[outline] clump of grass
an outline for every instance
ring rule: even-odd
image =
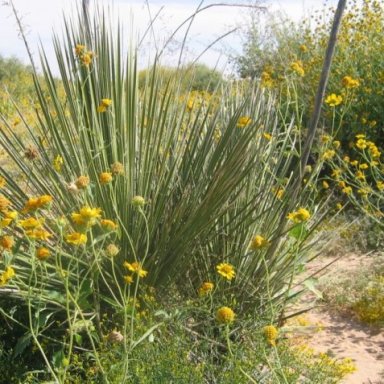
[[[318,199],[315,187],[323,161],[301,170],[302,132],[276,109],[274,100],[254,83],[236,82],[223,86],[214,93],[186,92],[181,76],[164,79],[157,71],[157,60],[139,90],[136,50],[131,46],[126,57],[121,26],[109,26],[104,12],[96,12],[93,20],[67,20],[64,40],[55,37],[54,43],[61,79],[59,88],[43,50],[41,54],[43,73],[41,78],[34,76],[35,90],[39,103],[37,110],[38,126],[33,128],[23,119],[24,133],[20,136],[5,117],[0,130],[0,141],[23,180],[20,184],[6,166],[1,168],[0,210],[1,222],[0,244],[4,252],[0,264],[0,295],[17,300],[25,316],[20,320],[15,312],[0,309],[3,318],[20,326],[25,333],[19,339],[21,353],[31,347],[38,350],[46,367],[43,376],[59,382],[90,377],[99,382],[123,382],[132,378],[139,380],[143,367],[135,361],[138,349],[151,355],[153,337],[173,319],[164,309],[171,300],[185,304],[181,310],[197,322],[196,328],[186,330],[206,349],[203,356],[215,348],[213,356],[220,360],[222,347],[226,353],[213,374],[220,378],[221,372],[236,381],[229,372],[257,379],[264,372],[237,366],[242,352],[237,353],[239,330],[263,321],[273,327],[283,321],[283,307],[294,295],[294,276],[306,262],[316,240],[309,241],[327,211],[324,201]],[[186,356],[167,366],[175,347],[163,339],[153,353],[166,355],[161,379],[181,370]],[[159,299],[158,308],[149,300],[148,291]],[[286,376],[269,368],[273,377]],[[185,341],[186,336],[177,331],[175,337]],[[116,355],[110,356],[111,345],[116,345]],[[269,345],[275,347],[276,339],[269,336]],[[197,369],[196,377],[207,374]],[[197,295],[199,307],[192,306]],[[78,365],[80,360],[84,362],[83,372]],[[277,354],[272,363],[279,364]]]

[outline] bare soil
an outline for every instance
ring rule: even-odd
[[[305,315],[310,324],[321,324],[321,332],[312,332],[306,343],[319,352],[325,352],[336,358],[352,358],[358,370],[349,375],[343,380],[343,384],[384,384],[384,329],[370,326],[363,324],[337,308],[331,308],[321,303]],[[347,254],[339,259],[328,268],[326,278],[356,273],[361,268],[365,267],[374,260],[373,256],[353,254]],[[315,271],[332,262],[332,258],[327,257],[318,259],[310,265],[309,272]],[[309,293],[304,296],[299,304],[301,308],[309,307],[316,302],[315,294]]]

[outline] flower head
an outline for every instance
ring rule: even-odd
[[[238,119],[237,123],[237,127],[239,128],[243,128],[250,124],[252,121],[252,119],[248,116],[242,116]]]
[[[88,176],[80,176],[76,179],[75,184],[78,189],[84,189],[89,185],[90,181],[90,180]]]
[[[342,103],[343,99],[341,95],[336,95],[335,93],[331,93],[333,94],[328,95],[326,99],[325,98],[325,103],[329,105],[330,107],[334,107],[339,105]]]
[[[269,245],[269,241],[267,239],[260,235],[255,235],[252,239],[249,248],[254,251],[267,246]]]
[[[6,267],[5,271],[0,274],[0,286],[3,286],[7,284],[9,280],[15,276],[15,271],[11,266],[7,266],[9,267]]]
[[[120,251],[120,250],[115,244],[111,243],[105,249],[105,253],[106,251],[107,256],[112,257],[116,256]]]
[[[32,217],[22,220],[19,221],[19,225],[24,229],[33,229],[41,227],[44,223],[44,218],[37,219],[33,217]]]
[[[272,325],[268,325],[269,326],[265,326],[263,329],[264,334],[267,340],[270,345],[275,346],[276,344],[276,340],[278,337],[278,332],[277,328]]]
[[[41,247],[36,250],[36,256],[38,259],[42,261],[47,259],[50,255],[50,251],[49,249],[44,247]]]
[[[102,99],[97,109],[98,112],[101,113],[106,112],[108,108],[112,103],[112,100],[110,99],[104,98],[106,99]]]
[[[50,205],[53,200],[53,197],[49,195],[41,195],[43,196],[29,198],[24,207],[22,212],[25,213],[36,211],[38,209],[42,209],[49,208]]]
[[[107,184],[111,182],[112,180],[112,173],[108,172],[101,172],[99,176],[99,180],[101,184]]]
[[[235,272],[234,268],[231,264],[225,263],[221,263],[216,266],[216,268],[217,272],[222,276],[228,280],[232,280],[234,278],[236,273]]]
[[[116,162],[111,165],[111,170],[113,175],[120,175],[124,173],[124,166],[123,164],[119,162]]]
[[[14,240],[12,236],[5,235],[0,237],[0,245],[3,249],[8,250],[9,250],[13,247],[14,243]]]
[[[141,196],[138,195],[133,197],[131,202],[133,206],[138,207],[144,207],[144,206],[146,203],[145,199]]]
[[[302,77],[305,75],[305,71],[304,70],[302,61],[298,60],[293,62],[292,62],[290,66],[293,71],[297,74]]]
[[[307,209],[303,208],[299,208],[297,211],[289,213],[287,217],[288,219],[293,221],[296,223],[300,223],[306,221],[311,217],[310,213]]]
[[[214,288],[214,284],[211,282],[204,282],[198,290],[198,292],[200,296],[204,296],[210,293]]]
[[[224,324],[228,324],[233,322],[235,318],[235,314],[233,310],[231,308],[224,306],[217,310],[216,316],[216,320],[220,323]]]
[[[345,76],[342,80],[342,85],[346,88],[350,89],[359,87],[360,83],[359,80],[355,79],[354,79],[350,76]]]
[[[130,263],[129,264],[126,260],[123,265],[126,268],[130,271],[138,274],[139,277],[146,277],[148,273],[148,272],[143,269],[141,263],[136,262]]]
[[[87,235],[82,233],[74,232],[75,233],[68,234],[66,237],[66,241],[71,244],[76,245],[82,245],[86,244],[87,240]]]
[[[117,229],[118,226],[117,225],[114,221],[107,219],[102,219],[100,222],[101,226],[105,229],[109,231],[113,231]]]

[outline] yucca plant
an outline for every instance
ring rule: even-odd
[[[78,330],[85,329],[103,377],[107,377],[97,356],[97,345],[103,341],[103,315],[118,314],[124,333],[124,351],[128,352],[150,333],[134,336],[135,300],[143,282],[156,288],[159,298],[176,291],[183,298],[194,296],[202,282],[213,281],[224,288],[216,301],[227,301],[243,313],[276,316],[292,294],[293,277],[305,262],[310,245],[305,241],[318,225],[323,213],[313,189],[321,164],[301,170],[301,132],[294,123],[286,125],[273,97],[264,95],[255,83],[234,82],[224,85],[213,94],[186,94],[182,80],[176,76],[165,81],[157,74],[155,62],[142,88],[138,89],[137,51],[131,45],[126,53],[120,26],[111,27],[104,12],[97,12],[92,22],[79,18],[65,22],[65,39],[53,38],[61,80],[54,77],[45,53],[41,50],[42,80],[35,75],[35,88],[39,101],[37,109],[38,125],[31,128],[24,119],[25,131],[22,137],[13,132],[11,124],[4,119],[1,128],[0,141],[22,182],[5,166],[0,169],[4,180],[0,205],[2,216],[2,244],[5,256],[0,262],[3,271],[0,292],[25,302],[29,313],[28,336],[38,345],[52,374],[56,375],[39,340],[54,328],[53,317],[69,330],[63,345],[64,354],[70,359]],[[306,171],[308,176],[303,184],[296,182]],[[6,244],[7,236],[13,236],[12,245]],[[124,378],[128,373],[128,363],[124,363]]]

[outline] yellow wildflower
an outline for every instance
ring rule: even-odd
[[[325,100],[325,103],[329,105],[330,107],[334,107],[339,105],[341,104],[343,100],[342,96],[338,95],[335,94],[335,93],[331,93]]]
[[[302,77],[305,75],[305,71],[304,70],[302,61],[298,60],[293,62],[292,62],[290,66],[293,71],[297,74]]]
[[[40,228],[33,228],[35,229],[28,230],[26,231],[26,235],[30,238],[32,239],[45,241],[49,239],[52,235],[52,234],[45,230]]]
[[[140,278],[141,277],[146,277],[148,273],[148,271],[145,271],[142,267],[141,263],[136,262],[128,263],[126,260],[123,265],[126,268],[130,271],[138,274]]]
[[[8,266],[3,273],[0,274],[0,286],[3,286],[7,284],[9,280],[15,276],[15,270],[10,266]]]
[[[74,232],[75,233],[68,234],[66,237],[66,241],[71,244],[76,245],[81,245],[86,244],[87,240],[87,235],[82,233]]]
[[[133,276],[131,275],[125,275],[124,278],[125,283],[130,284],[132,284],[134,280],[133,281]]]
[[[111,182],[112,180],[112,173],[108,172],[101,172],[99,176],[99,180],[101,184],[107,184]]]
[[[376,184],[377,189],[381,191],[383,191],[384,189],[384,182],[382,181],[378,181]]]
[[[310,213],[307,209],[303,208],[299,208],[297,211],[289,213],[287,216],[288,219],[293,221],[296,223],[300,223],[306,221],[311,217]]]
[[[248,116],[242,116],[238,119],[237,123],[237,127],[239,128],[243,128],[250,124],[252,121],[252,119]]]
[[[42,261],[47,259],[50,255],[50,251],[49,249],[44,247],[41,247],[36,250],[36,256],[38,259]]]
[[[217,272],[222,276],[228,280],[232,280],[234,278],[236,273],[235,272],[234,268],[231,264],[225,263],[221,263],[216,266],[216,268]]]
[[[33,229],[41,227],[44,223],[44,218],[37,219],[33,217],[32,217],[22,220],[19,221],[19,225],[24,229]]]
[[[268,246],[269,244],[268,240],[263,237],[264,236],[259,235],[255,235],[252,239],[249,247],[251,250],[255,250]]]
[[[52,201],[53,201],[53,197],[49,195],[41,195],[43,196],[29,198],[29,199],[26,203],[22,211],[24,213],[32,212],[36,210],[42,208],[40,209],[48,208]]]
[[[325,151],[322,156],[323,161],[324,160],[328,160],[332,159],[335,155],[336,153],[335,151],[330,149],[330,150]]]
[[[342,80],[342,85],[346,88],[350,89],[359,87],[360,83],[357,79],[354,79],[350,76],[345,76]]]
[[[272,135],[266,132],[264,132],[263,135],[264,138],[269,141],[272,139]]]
[[[106,99],[102,99],[97,109],[98,112],[101,113],[106,112],[109,106],[112,105],[112,100],[110,99],[104,98]]]
[[[342,193],[347,194],[345,195],[350,195],[352,192],[352,188],[349,186],[347,186],[342,189]]]
[[[105,228],[106,230],[113,231],[117,229],[117,224],[111,220],[107,219],[102,219],[100,222],[101,226]]]
[[[9,226],[13,220],[14,221],[18,216],[18,212],[14,211],[7,211],[3,213],[4,215],[4,216],[0,221],[0,228],[3,228]]]
[[[198,290],[199,296],[204,296],[211,292],[214,288],[214,284],[211,282],[204,282]]]
[[[329,183],[327,181],[323,180],[322,183],[323,188],[325,189],[329,189]]]
[[[75,48],[75,52],[77,56],[80,56],[85,50],[86,49],[85,45],[77,44],[76,44]]]
[[[4,188],[6,184],[6,181],[4,177],[0,176],[0,188]]]
[[[356,143],[356,147],[363,150],[363,149],[367,148],[368,144],[366,140],[362,138],[359,138]]]
[[[88,176],[80,176],[76,179],[75,184],[78,189],[84,189],[89,185],[90,181],[90,180]]]
[[[264,334],[267,340],[270,345],[275,346],[276,344],[276,340],[278,337],[278,331],[276,327],[272,325],[267,325],[269,326],[265,326],[263,329]]]
[[[89,206],[85,206],[80,209],[79,213],[73,213],[72,212],[71,217],[74,223],[81,226],[91,226],[95,224],[96,223],[96,219],[101,217],[101,212],[102,212],[100,208],[90,208]]]
[[[12,236],[5,235],[0,237],[0,245],[3,249],[8,250],[9,250],[13,247],[14,243],[14,240]]]
[[[233,310],[231,308],[224,306],[217,310],[216,316],[216,320],[220,323],[224,324],[228,324],[233,322],[235,318],[235,314]]]

